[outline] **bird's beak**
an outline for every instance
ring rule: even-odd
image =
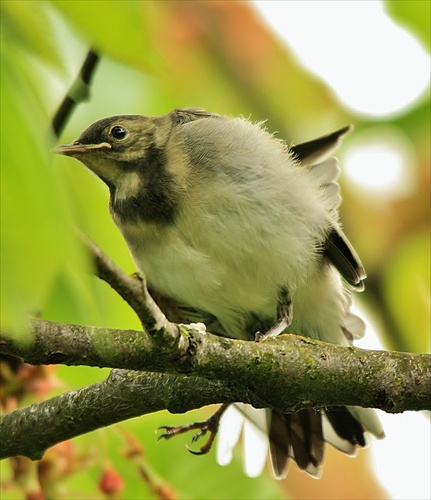
[[[93,152],[93,151],[103,149],[111,149],[112,147],[110,143],[104,142],[97,144],[81,144],[76,141],[74,143],[67,145],[63,145],[57,146],[51,149],[51,152],[68,156],[75,157]]]

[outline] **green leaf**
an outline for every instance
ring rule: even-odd
[[[83,274],[89,267],[74,232],[66,196],[57,173],[50,166],[48,137],[49,121],[44,112],[41,100],[22,67],[22,52],[3,40],[1,58],[2,66],[1,93],[2,97],[1,118],[1,165],[1,268],[2,272],[1,287],[1,317],[3,330],[17,335],[26,327],[28,315],[39,314],[43,309],[52,287],[61,270],[70,266]]]
[[[162,480],[170,486],[178,497],[182,499],[219,499],[223,498],[251,500],[255,499],[270,498],[274,500],[284,498],[281,489],[281,483],[273,480],[270,476],[268,469],[259,478],[248,478],[243,472],[240,445],[235,449],[232,463],[224,467],[219,466],[216,462],[215,453],[215,447],[207,455],[197,456],[190,454],[187,450],[185,444],[190,445],[193,433],[188,434],[157,443],[156,439],[155,430],[162,425],[180,425],[202,420],[209,417],[215,410],[216,405],[202,410],[174,415],[164,411],[131,420],[120,426],[133,432],[144,447],[149,466]],[[118,443],[111,442],[110,457],[118,452]],[[131,498],[133,494],[132,489],[125,489],[124,498]],[[118,462],[117,466],[122,468],[126,474],[126,464]],[[200,441],[192,447],[199,448]],[[140,492],[144,494],[145,490],[142,485]]]
[[[386,0],[385,4],[387,12],[399,23],[414,32],[420,39],[425,48],[429,51],[431,47],[430,28],[431,30],[431,2],[424,0]]]
[[[124,1],[111,1],[107,2],[91,1],[54,1],[50,2],[65,18],[77,28],[87,40],[88,44],[95,47],[105,55],[124,63],[141,69],[154,71],[160,64],[160,59],[154,49],[155,44],[153,40],[152,2]]]
[[[396,348],[406,350],[410,352],[428,352],[430,347],[429,343],[430,307],[429,299],[430,295],[430,240],[429,229],[412,234],[410,237],[404,239],[399,246],[393,253],[386,267],[383,282],[384,292],[392,314],[393,319],[397,324],[402,336],[396,343]]]
[[[5,41],[35,54],[41,59],[60,68],[64,68],[63,59],[56,41],[55,30],[55,21],[49,12],[49,6],[43,1],[32,2],[15,0],[13,1],[1,2],[1,23],[2,37]]]

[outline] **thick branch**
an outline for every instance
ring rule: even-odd
[[[430,409],[431,379],[431,355],[381,351],[368,351],[351,347],[347,348],[294,335],[286,335],[260,343],[227,339],[183,327],[188,342],[159,347],[150,334],[144,332],[91,328],[33,320],[33,329],[35,342],[34,346],[24,345],[4,336],[0,340],[0,351],[6,354],[18,356],[33,364],[61,363],[71,365],[103,366],[174,374],[185,373],[212,380],[238,384],[244,388],[240,401],[250,403],[250,393],[254,403],[284,411],[290,411],[308,407],[318,408],[328,405],[353,405],[378,408],[391,412]],[[185,351],[178,346],[188,344],[189,348]]]
[[[111,354],[109,363],[129,364],[136,368],[164,370],[172,373],[148,373],[115,369],[107,380],[13,412],[0,418],[1,458],[18,455],[40,458],[47,448],[59,442],[129,418],[164,409],[174,412],[182,412],[212,403],[246,402],[258,407],[271,407],[284,412],[292,412],[300,409],[346,404],[375,407],[393,411],[430,408],[431,377],[430,372],[430,356],[381,351],[364,351],[352,348],[348,349],[291,335],[259,344],[220,338],[192,330],[189,335],[195,351],[185,358],[167,361],[155,348],[148,336],[139,332],[90,329],[65,325],[71,328],[69,348],[73,363],[87,361],[101,366],[104,349],[82,356],[82,347],[91,345],[101,338],[118,356]],[[23,355],[26,360],[34,363],[51,361],[52,356],[44,343],[37,340],[35,350],[16,345],[8,340],[1,343],[3,352]],[[58,345],[62,345],[61,325],[35,320],[36,331],[55,336],[60,333]],[[198,376],[173,373],[186,367]]]
[[[27,456],[32,459],[40,459],[48,448],[64,440],[131,418],[165,409],[180,412],[203,406],[218,400],[235,400],[235,394],[231,394],[229,388],[224,384],[191,377],[148,373],[141,373],[123,370],[113,370],[109,378],[102,382],[79,389],[45,401],[25,407],[0,417],[0,440],[2,444],[0,451],[0,459],[20,455]]]
[[[14,411],[1,419],[0,436],[3,457],[23,454],[32,458],[39,458],[46,448],[58,442],[125,419],[166,408],[172,411],[185,411],[211,403],[246,402],[258,407],[270,407],[282,412],[291,412],[307,408],[320,408],[325,406],[350,405],[379,408],[393,412],[411,410],[430,409],[431,377],[431,356],[381,351],[367,351],[324,343],[293,335],[286,335],[260,343],[221,338],[186,326],[181,327],[169,322],[149,295],[143,278],[127,276],[93,244],[88,243],[95,260],[98,275],[112,286],[135,310],[145,328],[143,332],[93,328],[36,320],[32,322],[34,344],[24,344],[6,336],[0,336],[0,352],[20,357],[32,364],[62,363],[69,365],[107,366],[141,371],[115,370],[107,381]]]

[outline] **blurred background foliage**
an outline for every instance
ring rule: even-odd
[[[49,151],[56,141],[50,135],[50,120],[75,77],[91,44],[103,55],[92,84],[90,99],[77,107],[59,142],[70,143],[94,120],[114,114],[161,115],[176,107],[200,107],[227,115],[243,115],[255,121],[267,120],[267,127],[289,142],[303,142],[353,122],[359,135],[383,124],[403,135],[415,153],[410,167],[414,188],[402,196],[387,194],[383,200],[357,189],[349,179],[341,178],[344,199],[342,217],[347,234],[362,257],[370,278],[363,303],[382,335],[386,348],[417,352],[429,350],[430,152],[430,118],[429,93],[401,113],[381,119],[360,116],[347,109],[327,85],[304,69],[286,45],[266,25],[252,5],[246,2],[158,1],[2,1],[1,10],[1,329],[24,341],[32,341],[26,330],[26,317],[34,315],[53,320],[116,328],[140,328],[131,310],[104,284],[91,276],[91,264],[80,243],[77,229],[87,234],[129,274],[135,270],[131,257],[107,210],[108,191],[100,181],[70,158],[52,157]],[[192,416],[150,415],[53,447],[40,463],[14,459],[2,464],[2,498],[29,498],[42,487],[46,498],[386,498],[368,466],[366,450],[355,461],[329,450],[323,479],[317,482],[293,469],[284,483],[276,483],[267,475],[253,480],[243,476],[238,451],[231,466],[220,470],[212,456],[197,458],[185,452],[182,438],[155,446],[154,430],[160,425],[187,422],[209,413],[204,410]],[[2,360],[2,402],[4,410],[99,380],[107,375],[107,370],[60,367],[56,370],[15,365],[11,360]],[[429,2],[390,1],[385,4],[389,14],[417,35],[429,51]],[[339,154],[342,158],[352,135]]]

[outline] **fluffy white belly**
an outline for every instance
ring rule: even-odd
[[[133,255],[139,268],[147,277],[152,286],[161,292],[197,308],[205,310],[217,316],[221,315],[228,310],[240,312],[251,311],[266,311],[270,310],[275,314],[278,284],[265,266],[252,258],[247,259],[225,253],[223,258],[218,258],[190,246],[177,236],[170,234],[169,242],[157,243],[153,241],[140,248],[133,248]]]
[[[277,320],[277,304],[279,287],[287,285],[292,296],[294,321],[289,332],[340,342],[343,337],[340,326],[342,322],[343,304],[341,283],[336,272],[320,263],[314,253],[302,251],[295,247],[293,253],[284,245],[277,245],[277,241],[254,235],[249,237],[254,241],[246,242],[246,235],[231,237],[213,234],[213,238],[208,235],[203,239],[207,245],[194,241],[193,247],[185,235],[180,233],[178,228],[168,228],[161,232],[150,229],[142,233],[142,226],[136,232],[133,226],[128,226],[124,233],[138,267],[146,276],[150,284],[159,292],[181,302],[214,315],[227,330],[228,334],[235,337],[250,338],[255,332],[242,331],[250,314],[267,319]],[[240,236],[242,244],[237,244]]]

